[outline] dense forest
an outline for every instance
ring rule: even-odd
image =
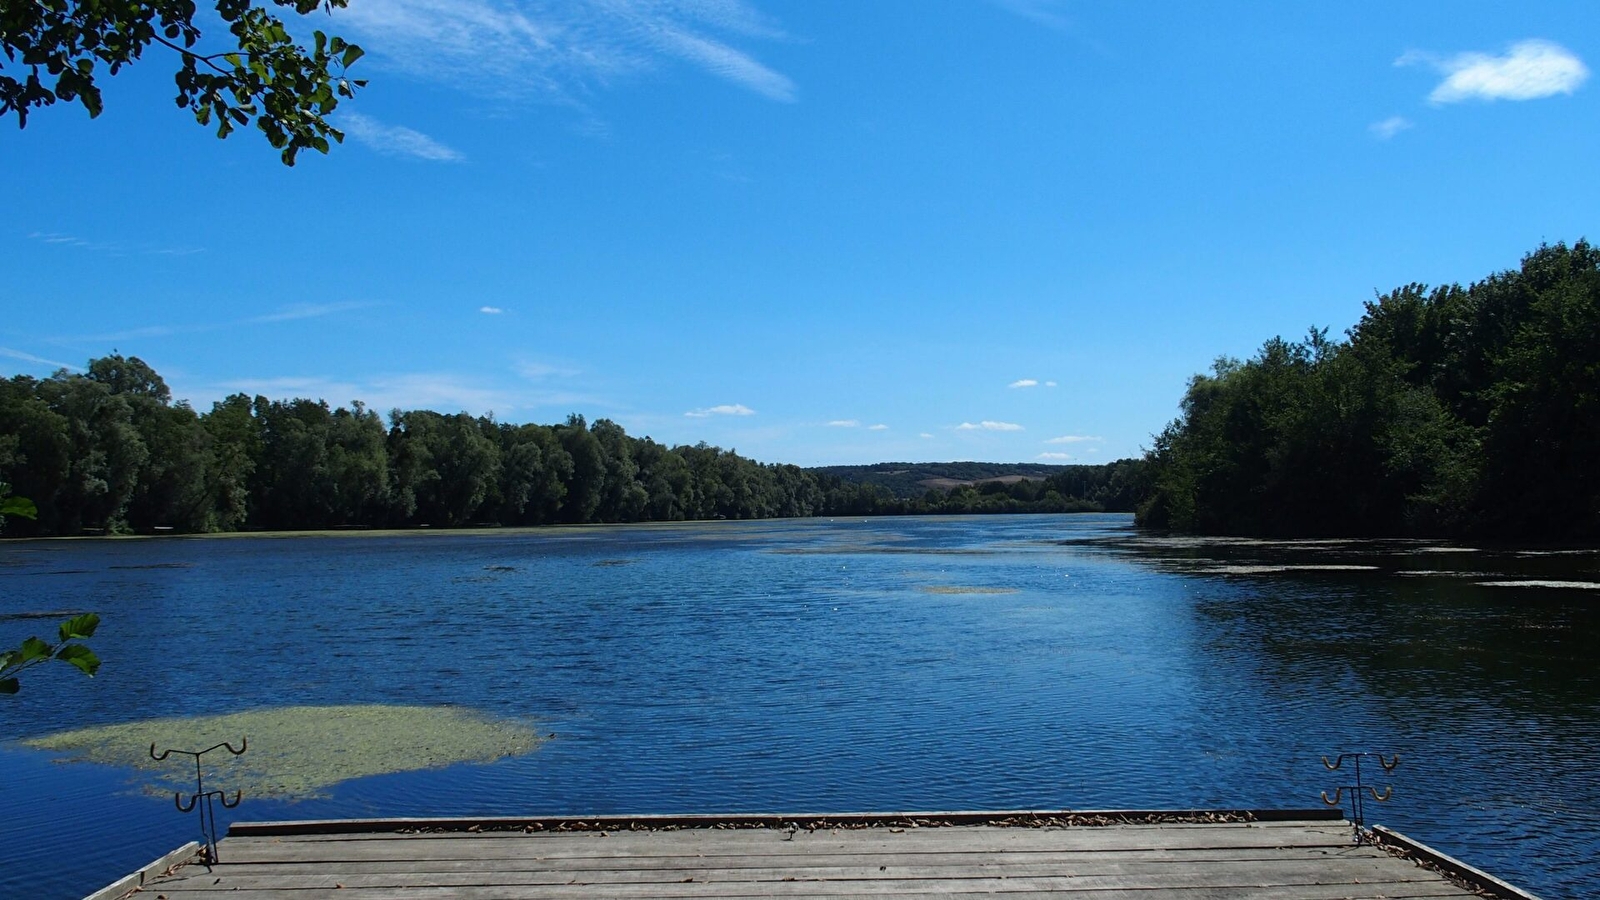
[[[202,414],[173,398],[159,375],[138,359],[115,355],[91,361],[85,372],[0,380],[0,491],[33,500],[38,519],[11,518],[5,535],[543,524],[846,515],[1131,510],[1144,526],[1201,533],[1279,535],[1433,535],[1591,541],[1600,536],[1600,251],[1581,243],[1541,247],[1512,269],[1466,287],[1409,285],[1377,297],[1342,341],[1315,329],[1303,341],[1270,340],[1248,361],[1224,358],[1189,383],[1178,418],[1161,431],[1145,458],[1095,466],[899,463],[818,469],[760,463],[704,443],[671,447],[627,435],[617,423],[574,416],[556,425],[500,423],[491,417],[394,410],[386,418],[364,406],[232,395]]]
[[[1004,496],[1016,504],[1045,503],[1062,507],[1048,511],[1063,511],[1086,506],[1112,512],[1132,512],[1146,489],[1143,460],[1126,459],[1107,464],[1091,465],[1060,465],[972,462],[918,463],[896,462],[854,466],[827,466],[807,470],[822,476],[836,477],[848,484],[878,485],[900,500],[921,501],[934,506],[948,506],[960,496],[976,497],[979,506]],[[1052,492],[1062,501],[1046,500]]]
[[[885,487],[789,465],[762,464],[706,444],[671,447],[627,435],[617,423],[574,416],[557,425],[500,423],[491,417],[395,410],[386,418],[358,403],[335,409],[320,401],[230,395],[203,414],[172,398],[162,378],[142,360],[115,355],[93,360],[83,374],[61,371],[44,380],[21,375],[0,383],[0,487],[37,504],[37,519],[13,518],[4,524],[7,536],[433,526],[508,525],[918,513],[1098,511],[1108,498],[1131,510],[1132,495],[1113,498],[1106,489],[1111,469],[1056,475],[1040,481],[967,485],[900,498]]]
[[[1181,416],[1160,433],[1146,459],[1152,489],[1137,513],[1143,525],[1204,533],[1279,535],[1446,535],[1591,541],[1600,535],[1600,251],[1583,242],[1545,246],[1525,257],[1518,269],[1495,274],[1468,287],[1408,285],[1376,298],[1342,341],[1315,330],[1303,341],[1270,340],[1247,362],[1221,358],[1210,374],[1193,377],[1181,405]]]

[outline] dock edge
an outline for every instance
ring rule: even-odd
[[[1495,876],[1398,832],[1381,825],[1373,825],[1370,831],[1381,848],[1401,851],[1406,857],[1433,867],[1480,890],[1485,891],[1502,900],[1542,900],[1538,896],[1515,886]]]

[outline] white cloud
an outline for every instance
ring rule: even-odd
[[[889,430],[889,426],[879,423],[881,424],[874,424],[868,427],[868,430],[875,431]]]
[[[780,39],[785,36],[744,0],[595,0],[554,4],[518,0],[358,0],[340,14],[361,36],[368,36],[380,60],[428,77],[450,80],[480,92],[486,82],[505,95],[533,94],[581,107],[581,97],[624,77],[655,70],[668,60],[681,61],[771,99],[790,103],[796,96],[795,83],[729,42],[733,39]]]
[[[930,439],[934,438],[934,434],[926,432],[921,432],[918,436],[924,439]]]
[[[479,307],[479,313],[491,315],[499,315],[504,312],[503,308],[488,305]]]
[[[204,248],[188,246],[175,247],[144,243],[130,244],[115,241],[109,242],[90,241],[76,236],[52,232],[42,232],[36,231],[28,234],[28,238],[40,241],[46,244],[81,248],[114,256],[126,256],[132,254],[176,256],[186,256],[204,252]]]
[[[1057,386],[1057,382],[1052,380],[1048,380],[1043,383],[1047,387],[1053,388]]]
[[[0,346],[0,356],[26,362],[49,366],[53,368],[78,369],[79,366],[47,359],[24,352]]]
[[[1403,131],[1414,127],[1414,123],[1403,116],[1395,115],[1381,121],[1375,122],[1368,126],[1368,131],[1380,140],[1388,140]]]
[[[1043,443],[1052,444],[1072,444],[1086,442],[1095,442],[1103,440],[1098,436],[1068,435],[1064,435],[1048,439]]]
[[[272,399],[306,398],[343,406],[357,400],[380,412],[396,408],[408,410],[428,409],[448,414],[463,411],[479,416],[497,410],[502,412],[517,408],[516,398],[511,394],[483,386],[481,379],[448,373],[411,373],[377,377],[364,382],[351,382],[319,377],[273,377],[228,381],[219,385],[227,391],[264,395]]]
[[[1466,52],[1447,57],[1416,51],[1408,52],[1395,61],[1398,66],[1421,64],[1428,65],[1446,76],[1427,98],[1435,104],[1453,103],[1471,99],[1487,100],[1527,100],[1572,93],[1588,78],[1589,71],[1578,57],[1558,44],[1543,40],[1524,40],[1511,45],[1506,53],[1498,56],[1477,52]]]
[[[957,426],[955,430],[968,431],[978,430],[1011,432],[1024,430],[1020,424],[989,420],[984,420],[977,424],[964,422]]]
[[[683,414],[688,417],[703,418],[720,415],[746,416],[755,415],[755,411],[741,404],[724,404],[706,408],[692,410]]]
[[[1020,379],[1009,384],[1008,387],[1013,388],[1026,388],[1038,386],[1039,382],[1034,379]]]
[[[385,155],[410,157],[429,161],[458,162],[464,159],[462,154],[422,133],[403,126],[389,125],[359,113],[350,112],[338,115],[335,124],[350,136]]]
[[[571,377],[580,374],[581,370],[571,366],[560,365],[534,360],[520,360],[512,368],[517,374],[526,379],[533,380],[541,380],[553,377]]]
[[[826,424],[830,427],[855,428],[859,426],[859,421],[852,419],[831,420]]]
[[[273,323],[321,317],[355,309],[370,307],[372,303],[358,302],[341,302],[328,304],[294,304],[269,313],[242,320],[248,324]]]
[[[1073,455],[1063,452],[1042,452],[1036,457],[1040,459],[1059,460],[1065,461],[1073,459]]]
[[[1017,15],[1053,29],[1065,31],[1072,29],[1072,21],[1063,11],[1063,0],[993,0],[995,4]]]

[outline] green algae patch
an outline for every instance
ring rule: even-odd
[[[919,586],[918,590],[926,593],[948,595],[996,595],[1017,593],[1019,589],[1002,587],[964,586],[932,585],[928,586]]]
[[[469,763],[487,763],[532,752],[541,740],[527,723],[495,718],[455,707],[380,705],[278,707],[217,716],[165,718],[62,732],[24,741],[25,747],[67,753],[66,761],[134,767],[156,773],[159,787],[194,790],[192,758],[175,754],[162,761],[151,760],[149,749],[201,750],[225,741],[237,746],[248,738],[248,752],[236,757],[221,749],[205,756],[207,784],[227,791],[242,790],[246,796],[301,799],[323,795],[332,785],[355,778]]]

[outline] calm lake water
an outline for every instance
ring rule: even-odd
[[[1319,792],[1344,782],[1319,757],[1345,750],[1399,751],[1393,802],[1369,806],[1369,816],[1551,898],[1600,895],[1600,553],[1548,554],[1390,542],[1276,544],[1142,539],[1123,515],[793,521],[392,535],[29,542],[0,544],[0,640],[53,632],[57,618],[22,618],[40,612],[100,611],[102,674],[90,682],[63,666],[31,671],[19,696],[0,699],[1,896],[81,896],[196,835],[197,825],[135,770],[61,762],[14,740],[56,730],[163,716],[213,714],[290,704],[453,704],[535,722],[554,737],[523,758],[345,781],[324,797],[296,802],[247,798],[233,816],[250,820],[333,816],[665,812],[1320,806]]]

